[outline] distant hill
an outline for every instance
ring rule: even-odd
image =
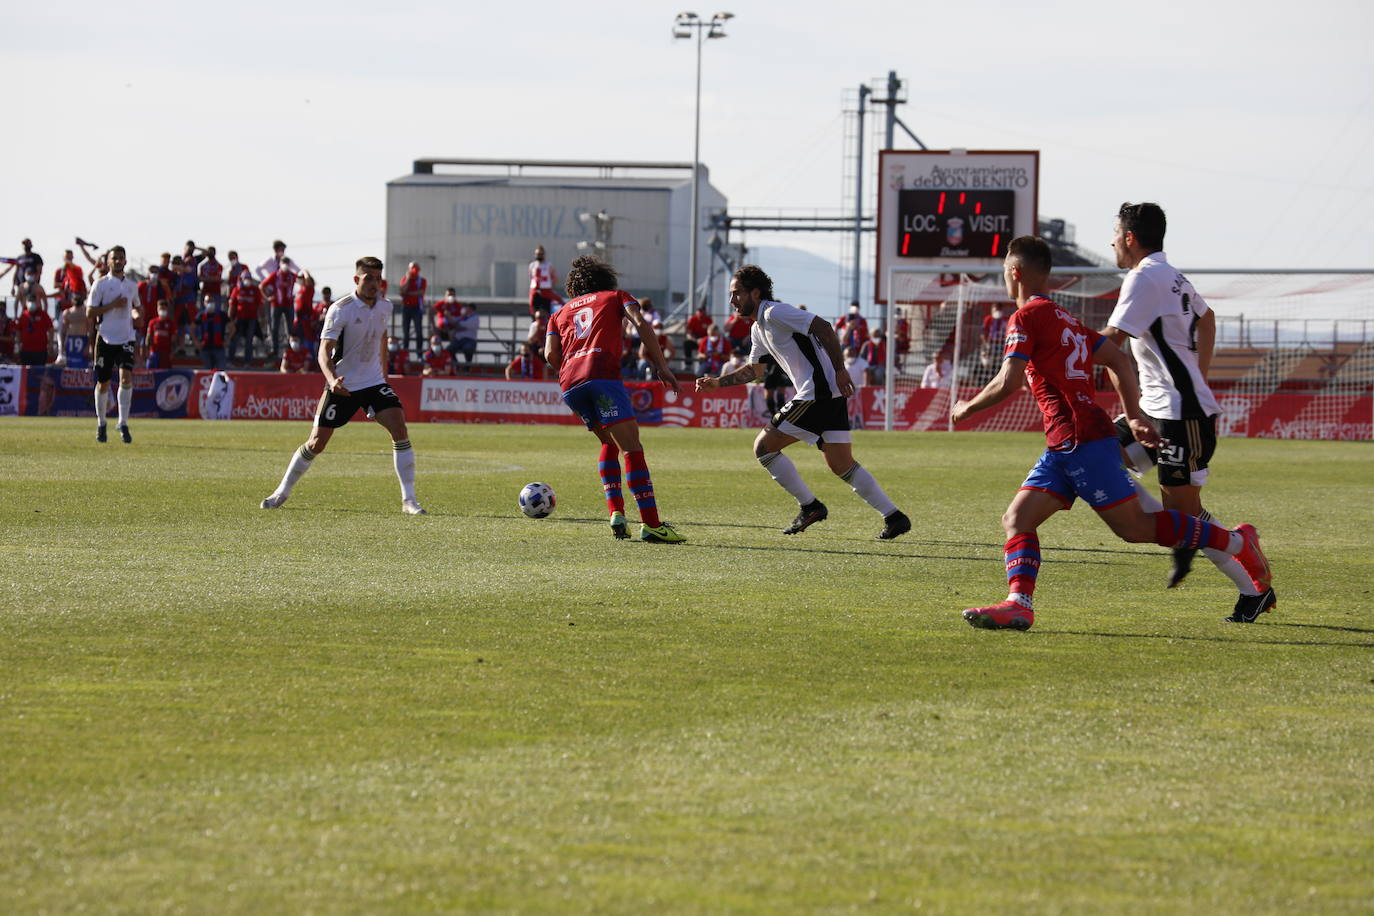
[[[782,246],[759,246],[750,248],[749,259],[763,268],[774,279],[775,293],[780,300],[798,305],[806,304],[810,310],[830,319],[836,318],[848,304],[848,295],[842,296],[839,290],[840,266],[837,261],[805,250]],[[860,289],[865,292],[861,304],[866,312],[872,310],[873,277],[871,271],[863,271]]]

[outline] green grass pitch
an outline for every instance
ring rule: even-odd
[[[1184,588],[1166,592],[1167,551],[1121,543],[1083,507],[1047,523],[1035,627],[1027,633],[974,631],[958,612],[1005,597],[999,516],[1044,442],[1027,434],[857,434],[856,454],[913,519],[914,531],[891,544],[872,540],[882,522],[804,446],[790,453],[832,514],[800,537],[779,534],[797,507],[753,460],[751,430],[645,430],[660,509],[691,540],[681,547],[614,541],[606,524],[592,436],[575,427],[412,426],[426,517],[402,516],[386,434],[366,422],[344,428],[279,512],[258,509],[307,431],[306,423],[135,421],[133,445],[95,443],[90,420],[0,421],[0,913],[153,912],[265,913],[601,912],[1369,913],[1374,906],[1374,567],[1370,562],[1374,464],[1370,444],[1223,440],[1205,502],[1226,524],[1257,523],[1275,568],[1280,607],[1253,626],[1226,624],[1234,589],[1203,558]],[[560,500],[553,518],[529,521],[514,506],[521,484],[548,481]]]

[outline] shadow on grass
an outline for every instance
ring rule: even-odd
[[[1374,644],[1361,642],[1343,642],[1249,639],[1238,639],[1221,636],[1202,636],[1182,634],[1105,632],[1065,630],[1040,630],[1036,635],[1053,636],[1082,636],[1115,639],[1150,639],[1174,641],[1197,641],[1265,646],[1328,647],[1374,650]],[[1258,627],[1280,626],[1297,627],[1308,626],[1301,624],[1233,624],[1237,627],[1253,626]],[[1315,626],[1319,628],[1345,630],[1349,628]],[[1361,630],[1352,630],[1356,632],[1370,632]]]
[[[1306,629],[1319,629],[1344,632],[1374,635],[1374,629],[1321,624],[1313,624],[1278,622],[1274,622],[1266,625],[1273,626]],[[1372,642],[1369,646],[1374,647]]]

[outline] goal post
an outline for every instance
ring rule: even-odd
[[[1208,379],[1222,409],[1218,435],[1303,439],[1374,440],[1374,270],[1258,270],[1195,268],[1183,270],[1216,315],[1217,337]],[[886,272],[888,361],[881,390],[865,396],[865,426],[889,429],[953,430],[950,411],[957,398],[969,398],[994,376],[1001,362],[1006,320],[1016,306],[1006,295],[1000,271],[956,272],[947,267],[893,266]],[[1115,268],[1061,267],[1051,275],[1051,298],[1086,325],[1099,330],[1107,324],[1126,272]],[[1019,392],[999,406],[976,416],[959,428],[986,430],[1040,430],[1039,413],[1028,393]],[[1108,411],[1120,408],[1104,374],[1099,375],[1099,401]]]

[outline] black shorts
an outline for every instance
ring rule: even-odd
[[[353,391],[347,396],[340,396],[326,389],[321,398],[317,410],[314,426],[336,428],[342,427],[350,421],[359,409],[371,408],[374,416],[389,408],[402,408],[401,402],[389,384],[383,384]]]
[[[820,447],[827,443],[847,443],[852,441],[847,398],[838,397],[820,401],[792,399],[770,418],[770,425],[779,431],[794,438]]]
[[[96,347],[95,370],[96,380],[101,383],[108,383],[111,379],[115,368],[132,370],[134,366],[135,343],[131,341],[123,344],[109,344],[102,338],[98,338]]]
[[[1200,486],[1206,483],[1208,464],[1216,448],[1216,415],[1207,418],[1181,420],[1152,418],[1163,442],[1158,451],[1157,465],[1160,486]]]
[[[1163,487],[1182,486],[1202,486],[1207,480],[1209,462],[1215,451],[1216,441],[1216,415],[1207,418],[1186,420],[1150,418],[1164,441],[1159,449],[1147,449],[1151,459],[1156,463],[1159,483]],[[1134,440],[1124,416],[1116,420],[1118,440],[1124,447]]]

